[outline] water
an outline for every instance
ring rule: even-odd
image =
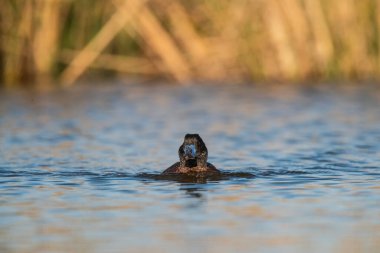
[[[79,86],[69,90],[41,92],[1,91],[0,99],[0,252],[379,252],[380,246],[380,87],[371,85],[300,87],[271,86],[265,87],[237,86],[215,86],[177,87],[166,85],[135,85],[127,86],[105,84],[101,86]],[[185,133],[200,133],[209,150],[209,161],[224,172],[223,178],[195,181],[159,177],[159,173],[178,160],[177,150]]]

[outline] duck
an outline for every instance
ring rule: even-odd
[[[179,175],[202,176],[207,176],[220,175],[221,173],[212,163],[207,162],[208,156],[208,151],[206,146],[199,134],[186,134],[183,142],[178,151],[179,158],[179,162],[174,163],[174,164],[162,172],[163,175]]]

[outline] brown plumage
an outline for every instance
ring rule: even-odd
[[[180,160],[171,166],[162,173],[166,175],[171,174],[175,174],[198,175],[198,174],[205,175],[216,175],[220,174],[220,171],[216,169],[216,167],[210,163],[207,162],[208,155],[208,151],[206,145],[198,134],[186,134],[183,144],[179,148],[178,152]]]

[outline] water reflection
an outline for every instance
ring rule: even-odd
[[[7,92],[0,93],[0,252],[126,252],[155,252],[161,249],[171,252],[255,252],[345,252],[349,251],[376,252],[380,245],[380,171],[380,109],[379,89],[374,86],[346,86],[333,89],[324,85],[311,88],[290,87],[212,86],[197,87],[141,86],[78,87],[60,92],[37,93]],[[178,145],[186,132],[199,132],[208,144],[210,161],[224,172],[219,177],[204,178],[160,175],[162,171],[177,160]]]
[[[190,185],[182,184],[179,189],[185,191],[186,194],[190,197],[196,198],[200,198],[200,199],[204,200],[204,196],[202,194],[202,188],[195,184]]]

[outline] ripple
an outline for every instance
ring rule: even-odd
[[[64,243],[68,252],[85,251],[91,252],[122,251],[127,248],[137,252],[149,252],[162,248],[176,253],[196,244],[196,251],[224,252],[228,249],[252,249],[247,251],[278,251],[279,247],[285,252],[304,251],[343,251],[348,238],[355,238],[356,251],[379,248],[374,239],[379,228],[380,178],[379,89],[359,85],[355,88],[333,87],[308,89],[297,86],[218,86],[176,87],[167,85],[141,86],[79,86],[59,92],[0,93],[1,122],[0,133],[0,241],[3,251],[59,251]],[[222,171],[221,175],[213,177],[192,177],[180,175],[160,175],[162,171],[178,159],[178,147],[186,132],[199,132],[208,146],[210,161]]]

